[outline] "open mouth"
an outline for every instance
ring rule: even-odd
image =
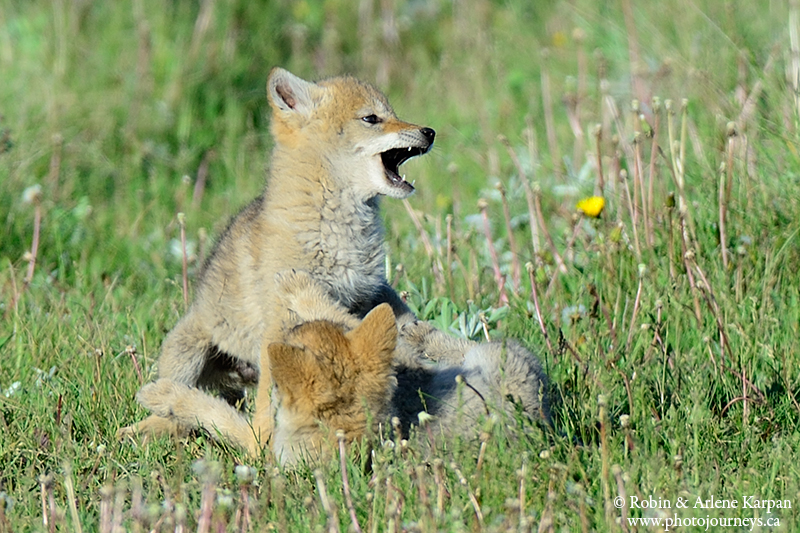
[[[399,166],[409,159],[422,154],[426,153],[429,147],[403,147],[405,148],[390,149],[380,154],[387,178],[393,186],[408,192],[415,190],[413,185],[405,180],[399,173]]]

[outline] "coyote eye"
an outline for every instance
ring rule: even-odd
[[[377,115],[373,114],[365,116],[361,118],[361,120],[369,124],[376,124],[382,122],[382,120]]]

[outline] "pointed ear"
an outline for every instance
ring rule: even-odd
[[[353,352],[366,361],[372,361],[377,360],[385,364],[391,364],[397,339],[397,329],[395,316],[390,304],[383,303],[369,312],[360,325],[346,335],[352,345]]]
[[[296,112],[308,115],[314,106],[314,92],[321,87],[313,83],[306,81],[279,67],[274,67],[270,73],[267,84],[267,91],[270,104],[275,112],[287,113]]]
[[[301,348],[285,344],[273,343],[268,346],[268,354],[271,374],[274,383],[283,393],[294,397],[296,396],[309,395],[314,385],[319,382],[320,369],[312,354]]]

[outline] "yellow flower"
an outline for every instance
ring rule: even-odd
[[[577,209],[589,217],[596,218],[600,215],[603,210],[605,203],[604,197],[592,196],[581,200],[576,205]]]
[[[558,31],[553,34],[552,39],[552,44],[554,48],[564,48],[567,43],[567,36],[565,32],[561,31]]]

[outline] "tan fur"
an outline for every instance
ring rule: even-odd
[[[262,365],[270,367],[275,385],[272,390],[259,386],[259,394],[271,394],[273,409],[266,410],[258,403],[252,427],[244,416],[228,404],[203,392],[163,379],[142,389],[139,401],[158,415],[185,427],[201,427],[257,455],[261,451],[260,428],[274,417],[277,421],[271,448],[281,464],[294,464],[302,455],[312,459],[330,450],[332,433],[343,430],[348,443],[369,433],[368,418],[384,423],[390,414],[399,417],[405,435],[418,421],[419,412],[425,411],[434,416],[434,423],[447,435],[477,436],[476,425],[487,410],[515,413],[518,407],[533,420],[550,421],[545,376],[537,359],[515,341],[480,343],[452,338],[423,322],[410,321],[401,329],[399,340],[393,314],[387,304],[380,305],[361,322],[325,294],[307,273],[291,272],[278,276],[280,302],[288,310],[284,344],[271,344],[264,350]],[[467,384],[456,384],[457,375]]]
[[[307,82],[278,67],[270,73],[267,90],[272,113],[271,129],[275,142],[266,192],[235,217],[218,241],[196,282],[196,296],[191,306],[164,341],[158,365],[159,378],[169,380],[171,390],[178,386],[217,390],[229,404],[242,399],[244,387],[259,381],[267,389],[272,385],[269,366],[259,364],[263,347],[281,340],[286,319],[276,298],[275,273],[288,269],[307,270],[326,296],[341,304],[345,310],[361,317],[380,303],[389,303],[401,324],[415,317],[385,281],[382,220],[379,211],[379,196],[404,198],[413,192],[411,185],[390,171],[409,156],[425,153],[433,143],[434,131],[398,120],[386,98],[377,89],[349,77],[334,78],[315,83]],[[155,416],[120,431],[121,435],[145,431],[177,430],[170,421]],[[256,439],[265,443],[271,433],[272,415],[263,415]],[[258,394],[258,412],[270,413],[271,394]],[[395,162],[385,164],[382,155],[391,154]]]
[[[347,334],[334,323],[322,321],[309,322],[298,327],[291,340],[301,346],[272,344],[269,348],[269,359],[277,394],[272,397],[278,401],[273,451],[281,464],[294,464],[301,455],[308,455],[313,459],[329,449],[332,433],[342,430],[347,442],[363,437],[368,428],[368,416],[377,421],[384,421],[388,414],[393,390],[392,361],[397,334],[394,316],[389,305],[381,304],[367,315],[361,325]]]
[[[259,394],[271,394],[272,404],[265,408],[260,402],[251,424],[244,415],[226,402],[201,390],[163,378],[142,388],[136,398],[157,416],[156,420],[165,420],[182,429],[201,428],[257,455],[265,444],[263,426],[277,421],[271,444],[273,452],[282,464],[294,464],[302,454],[314,458],[331,446],[326,442],[333,432],[342,430],[348,443],[366,434],[368,416],[377,421],[384,420],[389,412],[395,382],[392,369],[397,333],[394,313],[388,304],[380,304],[361,321],[335,302],[304,272],[288,272],[278,277],[280,302],[287,311],[282,342],[263,346],[262,366],[270,368],[274,383],[274,388],[259,386]]]

